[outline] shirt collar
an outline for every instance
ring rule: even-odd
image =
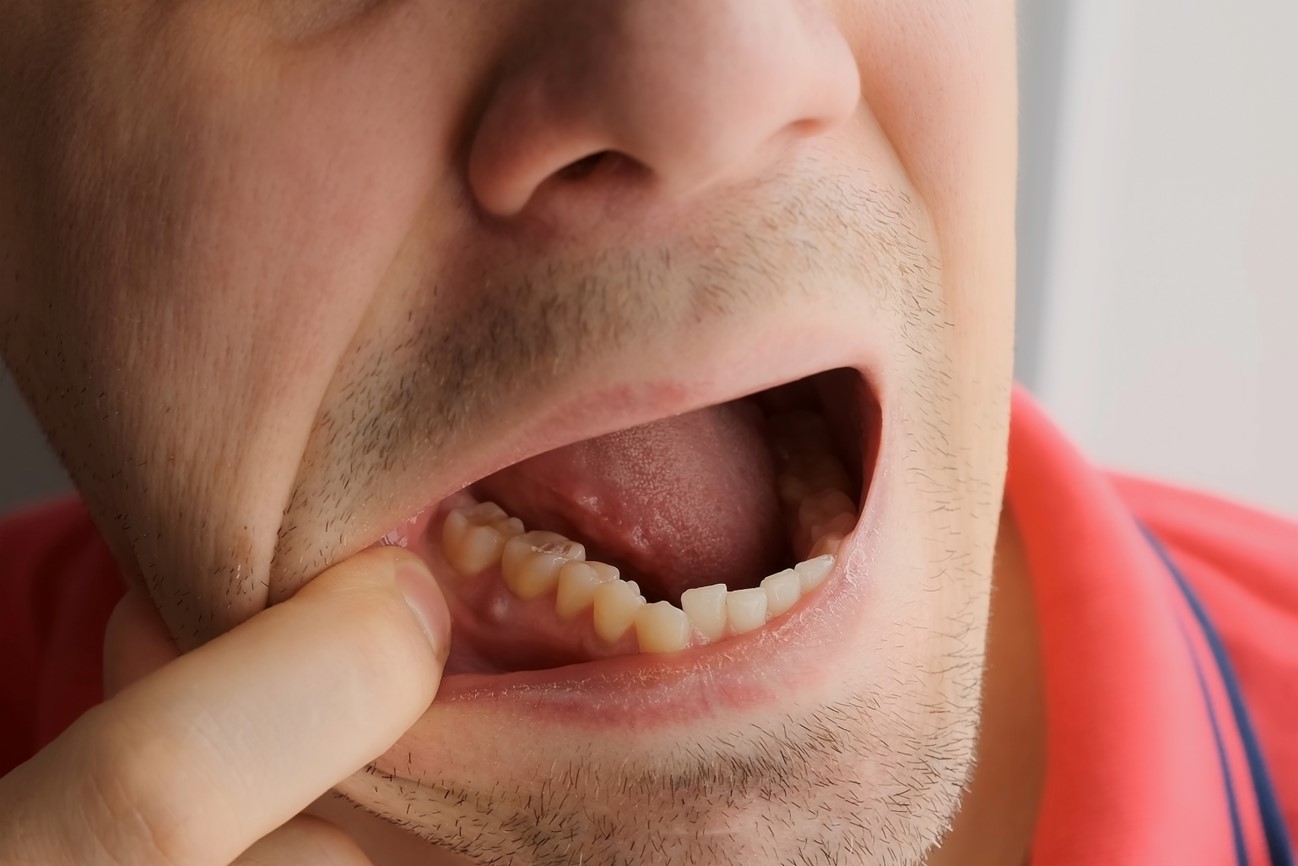
[[[1238,863],[1242,847],[1246,863],[1265,864],[1265,842],[1239,733],[1227,702],[1220,674],[1174,577],[1111,482],[1075,449],[1024,390],[1017,389],[1013,399],[1006,496],[1024,538],[1040,629],[1047,723],[1047,773],[1033,850],[1033,866],[1108,864]]]

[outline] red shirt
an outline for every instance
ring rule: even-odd
[[[1021,390],[1013,404],[1007,496],[1020,525],[1036,595],[1045,678],[1048,759],[1044,797],[1032,852],[1035,866],[1187,864],[1285,864],[1286,836],[1298,828],[1298,525],[1221,499],[1096,470],[1073,447]],[[123,584],[107,549],[80,502],[69,498],[0,520],[0,775],[38,751],[100,697],[101,642],[106,621]]]

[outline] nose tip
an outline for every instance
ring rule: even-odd
[[[498,216],[514,216],[527,208],[547,182],[580,180],[587,184],[651,184],[655,196],[683,198],[711,186],[759,173],[798,140],[820,135],[842,123],[856,108],[860,93],[859,73],[851,51],[834,24],[804,0],[602,0],[598,3],[570,0],[539,34],[528,57],[499,80],[474,134],[469,155],[469,183],[481,207]],[[618,171],[598,171],[602,165],[617,165]]]

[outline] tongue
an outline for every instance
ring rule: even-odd
[[[774,468],[761,411],[751,403],[738,400],[579,443],[518,463],[478,483],[479,497],[493,500],[532,529],[554,530],[586,545],[588,557],[618,566],[650,598],[677,601],[685,589],[723,582],[733,589],[750,586],[787,564],[787,543],[776,498]]]

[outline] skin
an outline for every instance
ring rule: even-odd
[[[506,721],[436,704],[375,765],[379,774],[332,780],[357,805],[404,825],[399,832],[326,799],[319,806],[375,851],[436,843],[448,862],[562,863],[577,844],[590,862],[613,863],[660,851],[676,862],[920,863],[1020,863],[1027,849],[1040,779],[1040,716],[1029,588],[1012,519],[1001,520],[1012,354],[1016,86],[1014,7],[1010,0],[778,0],[461,3],[316,0],[169,3],[8,0],[0,46],[0,113],[23,133],[0,142],[0,350],[87,501],[121,565],[182,651],[206,646],[358,553],[407,515],[506,464],[563,442],[566,431],[592,436],[829,367],[858,366],[884,406],[877,545],[853,579],[878,585],[849,639],[825,683],[744,719],[720,718],[668,738],[575,740],[562,729],[530,732],[539,748],[486,770],[499,738],[520,736]],[[671,757],[683,742],[725,767],[745,742],[779,746],[779,732],[800,723],[828,732],[803,761],[778,768],[777,796],[762,798],[752,777],[690,774]],[[687,784],[693,811],[682,833],[658,783]],[[554,793],[554,755],[570,755],[573,790]],[[74,774],[72,752],[44,763]],[[401,761],[418,742],[421,766]]]
[[[203,864],[299,862],[365,863],[359,848],[334,827],[300,813],[333,782],[388,745],[427,707],[437,688],[448,646],[449,616],[434,581],[414,558],[381,550],[360,555],[322,574],[307,591],[182,659],[151,602],[131,593],[113,614],[106,639],[106,701],[80,719],[45,750],[0,781],[0,857],[4,862],[46,864]],[[316,851],[328,852],[332,860],[312,861]],[[280,855],[290,848],[300,860]]]

